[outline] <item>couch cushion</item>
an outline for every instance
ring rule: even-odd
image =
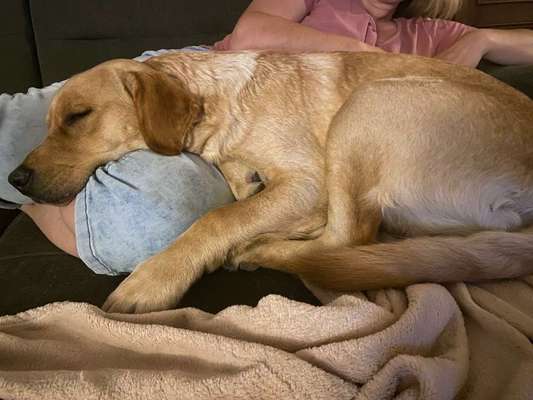
[[[0,240],[0,315],[12,314],[57,301],[82,301],[97,305],[101,305],[109,293],[123,280],[125,276],[110,276],[94,274],[79,260],[60,251],[46,239],[29,218],[21,214],[9,227]],[[262,297],[274,293],[296,300],[318,305],[318,302],[298,279],[292,276],[271,270],[261,269],[253,272],[241,271],[233,272],[221,269],[212,274],[206,275],[192,287],[180,303],[181,307],[193,306],[208,312],[217,312],[231,305],[240,304],[255,306]]]
[[[492,63],[488,61],[482,61],[478,68],[482,71],[493,76],[524,93],[533,99],[533,65],[514,65],[504,66]]]
[[[131,0],[99,0],[83,1],[61,0],[30,0],[31,13],[37,40],[39,59],[44,85],[61,80],[105,60],[121,57],[133,58],[145,50],[167,48],[177,48],[198,44],[211,44],[231,31],[239,16],[249,4],[250,0],[236,0],[218,1],[215,8],[211,0],[182,1],[170,0],[135,1]]]
[[[0,237],[11,222],[16,216],[18,212],[18,210],[14,210],[0,209]]]
[[[0,93],[13,93],[26,91],[29,86],[39,87],[41,84],[33,37],[33,33],[30,22],[27,0],[3,0],[1,5],[0,20],[0,52],[1,56],[0,69]]]

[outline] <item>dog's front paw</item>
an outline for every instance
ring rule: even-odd
[[[170,265],[160,256],[155,256],[137,266],[135,270],[110,294],[102,307],[104,311],[112,313],[144,313],[169,309],[175,307],[188,288],[191,282],[190,278],[176,267]]]

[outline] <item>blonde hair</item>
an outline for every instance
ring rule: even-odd
[[[452,19],[462,7],[463,3],[463,0],[413,0],[409,1],[405,1],[405,8],[402,13],[406,16],[411,17],[426,17],[433,18]]]

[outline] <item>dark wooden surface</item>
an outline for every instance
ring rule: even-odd
[[[457,19],[469,25],[485,28],[528,28],[533,29],[533,0],[464,0],[464,6]]]

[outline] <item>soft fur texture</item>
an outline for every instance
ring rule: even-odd
[[[332,289],[361,289],[401,286],[417,282],[440,282],[515,277],[533,272],[533,236],[520,230],[529,226],[533,205],[533,104],[529,98],[478,71],[429,59],[397,55],[337,53],[319,54],[240,53],[176,53],[155,58],[145,63],[123,60],[107,62],[73,78],[59,92],[49,110],[49,138],[22,163],[33,175],[19,190],[39,201],[62,203],[79,191],[96,166],[134,149],[149,147],[163,154],[175,154],[186,149],[220,166],[239,201],[206,214],[164,251],[140,265],[110,296],[103,308],[111,311],[142,312],[173,307],[186,290],[202,273],[216,269],[228,256],[234,263],[263,265],[296,273],[311,281]],[[394,235],[424,237],[376,245],[380,226]]]

